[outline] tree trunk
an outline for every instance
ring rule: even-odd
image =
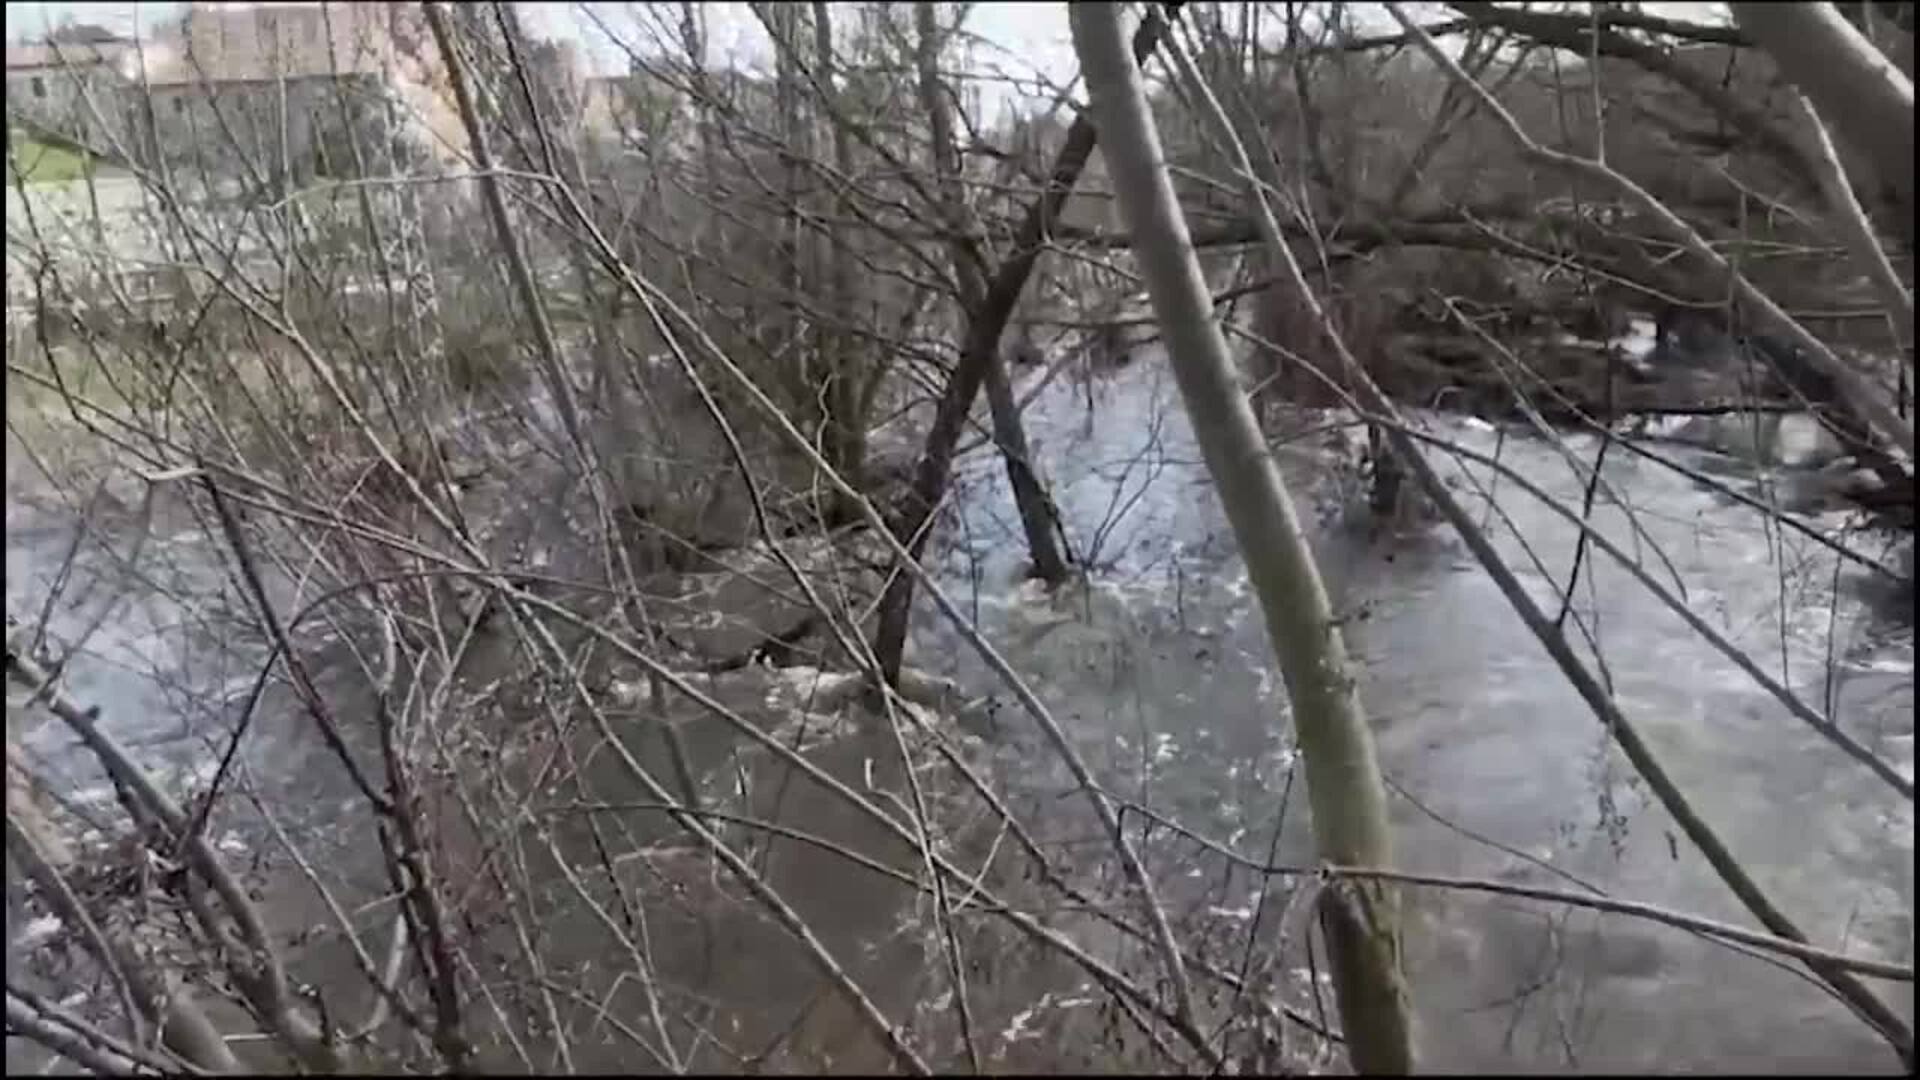
[[[999,340],[1049,235],[1050,227],[1071,194],[1096,144],[1096,130],[1089,114],[1083,112],[1075,118],[1056,157],[1045,190],[1028,209],[1006,259],[999,265],[979,307],[971,313],[960,361],[946,383],[915,474],[912,493],[895,524],[896,534],[913,558],[919,558],[927,539],[926,523],[944,495],[950,476],[953,457],[975,398],[998,351]],[[902,572],[895,575],[882,599],[874,650],[885,679],[897,685],[913,594],[913,577]],[[1135,58],[1142,61],[1153,52],[1166,26],[1159,9],[1151,9],[1132,40]]]
[[[803,213],[805,164],[811,158],[811,136],[802,112],[796,53],[803,7],[793,4],[775,4],[770,11],[774,27],[782,40],[782,47],[776,49],[776,105],[783,164],[783,200],[778,241],[781,312],[774,351],[791,350],[798,361],[797,383],[784,384],[793,387],[790,403],[795,416],[806,416],[813,401],[813,364],[801,342],[805,334],[800,301],[807,283]]]
[[[1066,580],[1071,570],[1062,548],[1063,532],[1055,506],[1033,468],[1029,446],[1025,438],[1020,411],[1012,391],[1004,358],[996,353],[987,369],[985,383],[994,438],[1006,461],[1010,484],[1028,543],[1032,563],[1029,575],[1055,587]]]
[[[1904,242],[1911,248],[1914,236],[1914,102],[1912,81],[1828,3],[1780,4],[1737,3],[1730,5],[1740,29],[1757,41],[1795,86],[1801,90],[1853,150],[1870,160],[1879,180],[1893,188]]]
[[[865,489],[866,420],[862,401],[863,369],[857,358],[858,339],[837,325],[821,326],[818,340],[822,376],[825,380],[821,437],[823,457],[854,489]],[[840,230],[827,230],[828,296],[827,311],[833,320],[853,319],[854,276],[853,254]],[[831,6],[824,0],[813,0],[816,76],[821,94],[833,94],[836,81]],[[855,175],[851,139],[843,124],[832,122],[830,136],[835,172],[843,178]],[[859,519],[859,512],[850,500],[836,491],[827,515],[830,525]]]
[[[180,1058],[212,1073],[242,1072],[241,1064],[201,1007],[192,989],[148,964],[119,926],[94,924],[100,935],[81,932],[80,941],[98,963],[125,976],[127,994],[143,1019],[158,1027],[161,1043]],[[36,886],[44,903],[74,931],[83,931],[91,918],[66,882],[76,860],[36,800],[34,782],[20,766],[10,739],[6,765],[6,824],[8,857]]]
[[[932,155],[950,235],[951,262],[967,321],[979,318],[987,290],[983,270],[984,255],[967,201],[954,144],[948,92],[938,73],[940,38],[933,3],[921,0],[915,6],[919,90],[929,123]],[[1053,507],[1033,468],[1018,408],[1013,398],[1003,357],[996,343],[984,371],[993,435],[1006,463],[1009,480],[1031,555],[1031,573],[1051,586],[1065,582],[1070,569],[1061,553]]]
[[[1338,625],[1289,493],[1263,438],[1217,323],[1183,215],[1177,205],[1137,64],[1127,56],[1116,3],[1085,3],[1070,8],[1073,37],[1103,143],[1109,175],[1168,347],[1169,358],[1202,455],[1245,559],[1289,693],[1306,770],[1316,847],[1321,860],[1344,865],[1391,866],[1392,860],[1384,787]],[[1347,1046],[1355,1070],[1369,1074],[1405,1074],[1413,1068],[1410,1009],[1402,970],[1397,897],[1391,889],[1368,886],[1324,893],[1321,910]]]

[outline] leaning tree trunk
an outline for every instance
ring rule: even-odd
[[[77,861],[38,803],[34,786],[9,738],[6,765],[6,843],[8,858],[34,883],[45,906],[76,932],[83,946],[104,969],[119,976],[139,1018],[157,1027],[161,1045],[184,1061],[212,1073],[235,1073],[243,1067],[200,1005],[192,989],[148,962],[120,926],[99,926],[67,883]]]
[[[1871,162],[1878,180],[1891,187],[1904,242],[1911,248],[1914,236],[1914,102],[1912,81],[1829,3],[1764,4],[1738,3],[1730,5],[1740,29],[1753,38],[1853,149]]]
[[[1277,463],[1268,452],[1212,309],[1190,235],[1175,198],[1137,64],[1127,53],[1118,4],[1085,3],[1070,8],[1073,35],[1113,184],[1202,455],[1245,559],[1293,703],[1294,723],[1305,763],[1315,840],[1320,858],[1341,865],[1390,866],[1392,859],[1385,795],[1366,719],[1331,605]],[[1397,896],[1371,882],[1323,894],[1321,917],[1333,963],[1336,993],[1352,1065],[1361,1072],[1402,1074],[1412,1070],[1411,1011],[1402,970]]]
[[[985,386],[994,438],[1005,459],[1010,483],[1031,555],[1030,575],[1053,587],[1063,583],[1070,574],[1069,557],[1063,549],[1065,535],[1054,503],[1032,466],[1032,459],[1004,356],[996,354],[986,372]]]
[[[919,0],[915,7],[919,93],[929,121],[932,157],[939,184],[953,270],[967,320],[980,317],[987,291],[979,233],[968,206],[953,138],[951,108],[938,68],[940,45],[939,30],[932,0]],[[1053,507],[1033,468],[1018,408],[1014,400],[1003,356],[997,346],[986,361],[985,378],[993,436],[1005,460],[1010,484],[1032,558],[1032,575],[1052,586],[1066,581],[1069,569],[1060,549]]]
[[[1084,112],[1075,118],[1056,157],[1044,191],[1028,208],[1006,258],[998,265],[979,307],[969,312],[961,356],[945,385],[915,473],[911,494],[895,523],[895,534],[916,560],[924,550],[930,530],[925,526],[945,494],[957,445],[991,363],[998,357],[999,341],[1038,258],[1047,243],[1051,224],[1060,214],[1096,144],[1093,120]],[[895,573],[882,599],[873,649],[883,677],[897,687],[915,582],[910,574]],[[1166,26],[1158,8],[1151,8],[1131,43],[1136,58],[1142,60],[1153,52]],[[1165,4],[1168,13],[1179,9],[1179,2]]]

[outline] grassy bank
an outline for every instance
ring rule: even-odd
[[[9,131],[9,147],[10,163],[8,181],[13,182],[12,170],[17,166],[21,179],[28,184],[59,184],[83,180],[93,173],[95,166],[91,156],[78,149],[38,139],[19,131]]]

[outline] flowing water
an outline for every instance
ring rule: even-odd
[[[1284,698],[1258,609],[1163,364],[1138,361],[1089,389],[1049,386],[1029,408],[1029,438],[1093,584],[1049,599],[1017,581],[1023,553],[1001,466],[982,452],[961,461],[956,518],[937,568],[944,587],[1037,691],[1110,789],[1263,862],[1308,860],[1306,800],[1290,790]],[[1575,878],[1614,894],[1745,924],[1750,922],[1635,777],[1488,579],[1442,530],[1376,540],[1320,511],[1333,484],[1320,470],[1326,437],[1311,435],[1315,452],[1284,452],[1361,667],[1362,691],[1391,784],[1397,856],[1405,869],[1564,887]],[[1423,1063],[1437,1070],[1892,1070],[1898,1065],[1874,1035],[1800,973],[1647,922],[1490,895],[1414,891],[1408,965],[1420,1013]],[[1569,631],[1593,636],[1617,698],[1702,814],[1816,943],[1912,963],[1912,805],[1806,728],[1606,557],[1590,551],[1569,606]],[[1858,577],[1802,536],[1763,528],[1750,509],[1616,449],[1601,472],[1625,506],[1599,499],[1593,522],[1666,581],[1684,581],[1685,603],[1884,757],[1912,776],[1912,636],[1873,619]],[[247,692],[247,656],[212,647],[194,616],[144,583],[109,577],[53,614],[56,634],[74,638],[115,598],[67,683],[153,766],[205,771],[213,744],[179,719],[186,705]],[[1485,468],[1449,465],[1454,481],[1541,604],[1556,613],[1575,549],[1576,530]],[[324,838],[348,792],[318,769],[303,727],[283,708],[265,710],[246,757],[265,787],[281,789],[302,837]],[[72,522],[18,505],[9,476],[8,612],[31,617],[63,560]],[[848,873],[815,868],[783,880],[837,948],[874,937],[890,916]],[[1583,482],[1548,444],[1458,419],[1430,418],[1435,428],[1578,506]],[[1148,852],[1168,898],[1204,902],[1227,924],[1266,918],[1253,880],[1208,872],[1161,836]],[[995,771],[1033,805],[1068,805],[1064,772],[1004,692],[995,691],[1002,738]],[[923,599],[910,659],[982,693],[995,690],[982,665]],[[211,574],[200,540],[186,532],[151,547],[190,576]],[[72,749],[51,724],[21,732],[25,752],[60,762]],[[759,989],[769,1010],[792,1010],[804,984],[767,975]],[[1707,452],[1671,452],[1753,491],[1760,481]],[[1912,1015],[1911,986],[1880,987],[1903,1014]],[[159,686],[140,671],[186,671],[188,685]],[[744,948],[721,965],[752,971],[757,956]],[[1594,440],[1574,438],[1570,451],[1592,463]],[[337,853],[361,843],[333,833]],[[869,972],[905,962],[882,954]],[[1831,532],[1838,516],[1807,519]]]
[[[1320,531],[1323,566],[1364,666],[1362,686],[1385,771],[1400,791],[1393,815],[1400,863],[1410,870],[1562,885],[1531,858],[1617,894],[1743,923],[1748,920],[1640,784],[1489,579],[1450,537],[1369,543],[1336,525]],[[1118,562],[1100,575],[1106,604],[1063,626],[1020,605],[981,604],[985,623],[1087,744],[1153,762],[1147,780],[1186,823],[1261,855],[1284,754],[1278,695],[1263,625],[1163,368],[1132,368],[1106,389],[1095,437],[1082,439],[1066,409],[1041,413],[1032,436],[1040,447],[1074,445],[1048,459],[1055,491],[1079,538],[1109,519]],[[1795,974],[1650,924],[1480,896],[1419,894],[1411,971],[1422,1012],[1424,1060],[1438,1069],[1884,1069],[1897,1064],[1866,1028]],[[1811,732],[1604,555],[1596,557],[1571,604],[1597,640],[1617,698],[1703,815],[1814,940],[1911,961],[1913,805]],[[1607,536],[1657,569],[1656,545],[1685,585],[1688,606],[1815,703],[1831,700],[1835,716],[1856,738],[1912,776],[1912,636],[1877,633],[1850,572],[1834,579],[1834,558],[1796,534],[1766,536],[1752,511],[1662,468],[1614,450],[1601,470],[1645,533],[1637,545],[1627,509],[1601,503],[1592,516]],[[1480,467],[1451,470],[1471,510],[1496,524],[1502,553],[1548,612],[1557,611],[1577,531],[1508,482],[1495,493],[1513,527],[1501,530],[1474,486],[1501,483]],[[1468,421],[1432,417],[1434,427],[1578,507],[1583,483],[1551,448]],[[1002,492],[967,530],[985,582],[1006,581],[1008,501]],[[1295,813],[1279,850],[1304,858],[1304,813]],[[979,462],[975,482],[999,490],[992,463]],[[1596,440],[1575,438],[1569,449],[1591,463]],[[1727,471],[1725,461],[1697,453],[1687,463]],[[1911,985],[1891,995],[1910,1016]]]

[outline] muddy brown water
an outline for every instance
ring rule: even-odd
[[[1049,601],[1016,584],[1018,526],[997,464],[978,456],[961,463],[959,512],[938,570],[951,594],[1028,679],[1111,789],[1257,859],[1307,860],[1305,792],[1288,787],[1292,753],[1262,623],[1164,372],[1136,363],[1086,397],[1078,387],[1046,391],[1033,406],[1030,436],[1080,553],[1096,566],[1093,587]],[[1399,861],[1411,870],[1566,886],[1540,863],[1620,895],[1746,924],[1748,920],[1627,769],[1484,575],[1444,537],[1372,543],[1329,521],[1317,530],[1332,587],[1347,609],[1393,807]],[[1425,1066],[1438,1071],[1893,1071],[1885,1045],[1799,973],[1641,921],[1495,897],[1414,890],[1409,953]],[[1912,962],[1912,807],[1802,727],[1614,566],[1601,561],[1571,601],[1600,643],[1615,693],[1710,822],[1817,943]],[[1674,475],[1617,455],[1605,471],[1688,586],[1688,603],[1834,713],[1872,749],[1912,770],[1912,639],[1867,613],[1851,576],[1799,539],[1761,532],[1747,511]],[[878,1049],[779,927],[718,900],[722,876],[670,849],[681,843],[654,812],[632,811],[598,823],[654,855],[620,861],[616,876],[653,896],[642,927],[662,974],[708,1004],[666,1022],[681,1046],[706,1037],[749,1055],[791,1031],[795,1051],[770,1068],[882,1068]],[[188,688],[158,686],[142,669],[190,669],[193,684],[231,692],[250,658],[218,648],[165,600],[131,589],[68,679],[149,762],[191,772],[205,767],[209,729],[192,730]],[[767,876],[893,1017],[940,1004],[946,985],[925,936],[897,932],[914,899],[897,883],[805,844],[784,841],[766,855]],[[367,897],[381,893],[370,827],[280,690],[273,691],[250,738],[248,762],[292,836]],[[1082,1062],[1067,1043],[1098,1044],[1108,1029],[1083,1006],[1085,975],[996,937],[978,950],[979,1023],[1004,1049],[998,1067],[1124,1068],[1112,1055]],[[970,746],[1047,843],[1100,866],[1087,821],[1057,762],[1001,693],[1002,742]],[[1276,932],[1255,880],[1134,819],[1169,906],[1196,913],[1229,946],[1260,916],[1260,935]],[[649,1008],[612,931],[577,905],[533,912],[549,980],[614,991],[613,1018],[642,1027]],[[756,808],[907,869],[913,851],[808,783],[760,760],[747,772]],[[1575,545],[1567,525],[1506,486],[1499,500],[1545,568],[1507,533],[1501,548],[1552,611]],[[9,509],[8,609],[27,604],[63,554],[67,523]],[[807,757],[857,790],[900,790],[891,742],[869,734],[814,745]],[[580,1071],[655,1068],[591,1008],[556,998]],[[511,997],[498,971],[529,975],[512,934],[481,928],[499,969],[472,984],[478,1017],[499,1004],[512,1030],[532,1036],[547,1007],[537,996]],[[1578,499],[1579,480],[1543,445],[1437,419],[1559,495]],[[982,665],[925,604],[912,641],[914,662],[989,694]],[[673,713],[700,770],[727,789],[743,743],[722,725],[683,706]],[[531,882],[564,885],[536,829],[515,830],[490,806],[461,843],[505,842]],[[364,1008],[363,983],[340,948],[323,940],[293,955],[300,976]],[[634,800],[620,762],[602,751],[553,801]],[[267,888],[275,923],[292,930],[326,920],[312,892],[282,873]],[[747,717],[784,724],[792,710],[767,707],[768,678],[755,675],[717,691]],[[671,776],[656,730],[633,713],[615,716],[633,751],[656,776]],[[1104,958],[1140,968],[1136,947],[1065,913],[1057,918]],[[586,815],[554,814],[547,831],[575,859],[594,849]],[[204,576],[204,542],[180,536],[162,554]],[[61,761],[65,741],[46,726],[22,733],[28,752]],[[1602,505],[1595,519],[1621,545],[1636,543],[1623,510]],[[1056,1027],[1020,1016],[1050,993]],[[374,952],[384,947],[384,915],[363,916]],[[505,1046],[489,1045],[485,1065],[521,1068]],[[958,848],[981,860],[992,836],[966,834]],[[1907,1017],[1912,987],[1879,987]],[[550,1040],[535,1040],[535,1064],[557,1068]],[[57,612],[69,633],[98,609]],[[267,844],[235,818],[235,844]],[[1306,965],[1296,946],[1281,963],[1283,978]],[[593,886],[614,920],[619,897]]]

